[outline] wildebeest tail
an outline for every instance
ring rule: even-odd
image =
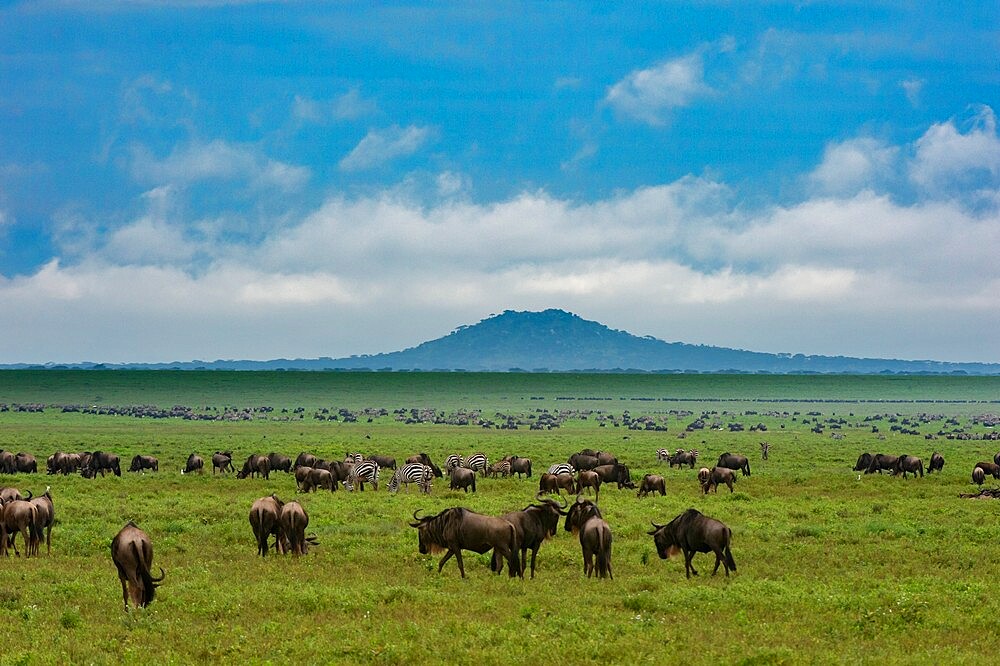
[[[727,542],[724,553],[727,567],[732,571],[736,572],[737,568],[734,558],[733,558],[729,544]]]
[[[146,606],[154,599],[156,584],[143,558],[137,543],[134,540],[131,544],[132,552],[135,559],[137,574],[142,583],[142,593],[140,603],[142,607]],[[162,580],[162,574],[159,580]]]
[[[605,539],[605,530],[598,530],[598,540],[599,546],[596,555],[598,574],[598,578],[611,577],[611,565],[610,561],[611,549],[611,543],[610,534],[607,534],[608,539]]]

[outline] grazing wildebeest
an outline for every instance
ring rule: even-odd
[[[897,459],[893,472],[893,477],[902,473],[904,479],[907,478],[907,472],[912,473],[916,478],[918,471],[921,478],[923,476],[924,470],[923,464],[921,459],[915,456],[907,455],[900,455]]]
[[[670,456],[668,460],[668,466],[672,468],[675,464],[679,469],[685,464],[689,465],[689,469],[693,469],[697,461],[698,456],[698,452],[694,450],[686,451],[682,449],[678,449],[673,456]]]
[[[994,463],[998,465],[1000,465],[1000,452],[998,452],[994,457]]]
[[[40,537],[37,527],[37,508],[30,500],[16,499],[11,501],[5,501],[0,507],[0,554],[8,557],[8,546],[13,545],[16,555],[20,556],[16,543],[16,535],[21,533],[26,558],[37,552],[37,544]]]
[[[91,478],[95,477],[99,472],[103,478],[108,470],[113,472],[115,476],[121,477],[119,458],[116,454],[107,452],[95,451],[90,456],[88,468]]]
[[[30,490],[28,491],[28,496],[24,497],[17,488],[9,487],[0,488],[0,505],[17,500],[29,500],[32,498],[32,494]]]
[[[599,474],[591,470],[581,470],[577,476],[577,484],[574,492],[578,495],[582,495],[585,488],[593,488],[595,495],[595,501],[599,501],[599,494],[602,481]]]
[[[396,470],[397,464],[395,458],[391,456],[376,454],[366,457],[366,460],[371,460],[377,462],[380,468]]]
[[[334,479],[332,474],[329,470],[317,468],[308,468],[302,467],[295,471],[297,480],[298,476],[300,470],[308,470],[308,474],[306,482],[303,486],[303,492],[311,492],[317,488],[321,488],[336,492],[338,488],[338,482]]]
[[[187,474],[196,471],[203,474],[204,461],[200,456],[194,453],[191,453],[186,462],[185,467],[182,471],[182,474]]]
[[[711,469],[703,467],[699,469],[697,476],[700,485],[704,486],[709,480],[711,475]]]
[[[111,554],[121,582],[124,605],[127,611],[130,596],[134,607],[146,607],[154,598],[156,588],[164,578],[165,574],[161,566],[159,579],[152,577],[151,572],[153,557],[153,549],[149,536],[130,520],[118,533],[111,542]]]
[[[594,558],[596,561],[596,570],[599,578],[613,578],[611,562],[612,544],[612,534],[608,523],[602,518],[601,513],[596,504],[579,496],[566,513],[565,530],[579,535],[584,564],[584,572],[589,579],[595,570]]]
[[[973,469],[972,476],[972,483],[982,486],[984,482],[985,478],[985,472],[981,467],[977,466]]]
[[[473,470],[463,467],[456,467],[449,471],[450,481],[450,490],[462,489],[467,493],[471,487],[472,492],[476,492],[476,475]]]
[[[559,487],[557,483],[557,475],[548,473],[545,473],[540,476],[539,487],[539,493],[555,494],[559,494]]]
[[[720,483],[726,484],[732,493],[734,490],[733,486],[737,477],[732,469],[721,467],[713,467],[709,473],[707,481],[702,483],[702,487],[704,494],[708,494],[710,488],[716,492]]]
[[[931,456],[927,471],[929,474],[935,471],[942,472],[945,460],[940,453],[934,451]]]
[[[518,556],[520,547],[515,527],[509,522],[501,518],[479,514],[461,507],[447,509],[433,516],[418,517],[419,509],[413,512],[414,522],[408,524],[418,530],[418,551],[425,555],[446,551],[445,556],[440,560],[438,570],[439,574],[448,559],[455,556],[462,578],[466,577],[461,551],[468,550],[482,554],[494,549],[496,553],[507,561],[509,577],[523,576]]]
[[[260,556],[266,557],[269,548],[267,539],[273,534],[276,538],[276,546],[279,553],[284,553],[283,538],[283,533],[281,529],[280,519],[281,509],[284,504],[276,495],[272,495],[255,500],[249,514],[249,519],[257,545],[257,551]]]
[[[556,475],[556,485],[559,490],[556,492],[560,492],[565,489],[568,494],[572,494],[575,492],[576,484],[576,480],[572,473],[562,473]]]
[[[877,472],[881,474],[882,470],[893,471],[896,465],[898,457],[896,456],[879,453],[873,456],[869,466],[865,473],[869,474]]]
[[[305,530],[308,525],[308,515],[304,508],[296,501],[290,501],[281,507],[281,511],[279,516],[280,528],[284,537],[288,540],[290,549],[293,555],[305,555],[307,548]],[[315,470],[323,472],[330,473],[326,470]]]
[[[532,464],[531,459],[517,456],[512,456],[510,460],[511,468],[511,472],[520,478],[523,473],[527,478],[531,478],[532,474]]]
[[[14,454],[6,450],[0,449],[0,473],[7,474],[14,474],[15,470],[14,465]]]
[[[873,457],[871,453],[865,452],[860,455],[854,467],[853,466],[853,471],[865,471],[865,474],[871,465]]]
[[[267,457],[271,471],[280,471],[290,473],[292,464],[291,459],[287,456],[274,452],[269,452]]]
[[[13,473],[37,473],[37,462],[34,456],[30,454],[22,452],[18,452],[14,457],[13,462]]]
[[[264,479],[269,479],[270,469],[270,464],[267,457],[259,454],[251,454],[247,459],[243,467],[236,475],[239,480],[258,475]]]
[[[636,487],[631,479],[629,468],[625,465],[618,463],[600,465],[592,470],[599,474],[603,483],[608,483],[615,482],[619,490],[625,487],[632,489]]]
[[[317,468],[303,466],[295,467],[294,475],[297,485],[297,489],[301,492],[309,492],[310,488],[309,477],[312,470]]]
[[[574,469],[578,471],[583,470],[591,470],[600,465],[601,463],[597,456],[592,456],[579,453],[576,453],[568,458],[568,464],[572,465]]]
[[[720,563],[724,566],[726,576],[732,571],[736,572],[736,565],[730,550],[731,530],[720,521],[705,516],[693,508],[690,508],[665,525],[652,524],[654,529],[647,533],[653,536],[655,547],[660,558],[665,559],[681,550],[684,554],[686,578],[690,578],[692,573],[698,575],[692,563],[693,556],[698,552],[712,552],[717,556],[713,574],[717,573]]]
[[[609,452],[602,451],[598,451],[592,455],[595,455],[598,459],[600,465],[613,464],[619,463],[617,457],[613,454]],[[586,451],[582,452],[582,453],[586,454]]]
[[[158,471],[158,459],[152,456],[137,455],[133,457],[128,471],[133,472],[140,472],[145,469],[149,469],[153,471]]]
[[[316,467],[316,463],[318,459],[315,455],[305,452],[301,452],[298,456],[294,464],[294,468],[296,469],[302,466],[309,467]]]
[[[725,452],[719,458],[715,467],[722,467],[734,470],[740,470],[745,477],[750,475],[750,468],[748,458],[742,455]]]
[[[665,496],[665,481],[663,477],[659,475],[650,474],[646,474],[641,481],[637,497],[644,497],[650,493],[654,495],[657,491],[660,492],[661,496]]]
[[[213,471],[213,475],[215,475],[217,469],[220,473],[235,472],[235,467],[232,462],[232,451],[223,451],[225,452],[215,451],[212,457]]]
[[[986,461],[976,463],[976,467],[983,469],[985,474],[992,475],[995,479],[1000,479],[1000,464],[993,463]]]
[[[30,502],[36,507],[35,525],[38,538],[35,544],[34,554],[38,556],[38,551],[39,543],[43,530],[45,531],[45,540],[47,547],[47,554],[51,554],[51,530],[54,523],[54,507],[50,492],[50,487],[47,486],[45,492],[40,496],[32,498]]]
[[[522,572],[527,568],[527,550],[532,550],[531,563],[531,578],[534,578],[537,552],[544,541],[550,537],[555,536],[558,527],[559,517],[565,514],[566,503],[564,499],[561,504],[547,498],[541,498],[539,493],[535,498],[542,504],[532,504],[522,510],[505,514],[501,517],[514,525],[521,553],[520,564]],[[503,563],[495,550],[491,560],[491,569],[498,574],[502,571]]]

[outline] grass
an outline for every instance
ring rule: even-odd
[[[0,413],[0,448],[45,456],[57,450],[110,449],[126,460],[139,451],[160,457],[160,473],[106,478],[0,476],[0,483],[40,493],[51,484],[57,514],[52,557],[0,560],[0,625],[5,628],[0,663],[236,662],[261,663],[524,663],[548,655],[581,663],[977,663],[991,651],[1000,604],[994,590],[1000,555],[995,546],[1000,502],[963,500],[972,466],[1000,450],[998,442],[923,438],[945,426],[944,419],[919,425],[920,436],[892,433],[889,419],[875,420],[885,440],[862,418],[875,412],[952,414],[967,432],[991,432],[969,417],[995,410],[996,384],[950,378],[907,378],[899,384],[847,378],[506,375],[318,373],[297,392],[290,373],[170,373],[136,376],[94,372],[45,387],[44,374],[3,375],[0,403],[85,404],[85,391],[106,396],[107,404],[268,404],[276,411],[249,422],[158,420],[70,413]],[[495,515],[527,505],[534,494],[540,469],[584,447],[613,450],[637,477],[652,471],[667,477],[667,497],[638,499],[633,491],[602,488],[601,507],[614,532],[614,582],[584,579],[578,541],[563,530],[540,549],[536,580],[513,581],[489,574],[488,555],[466,554],[467,579],[461,580],[453,560],[438,575],[436,559],[419,555],[408,519],[417,507],[429,512],[456,505]],[[432,494],[375,492],[296,495],[292,477],[275,473],[269,481],[178,474],[188,453],[232,448],[241,462],[251,452],[308,450],[331,459],[353,449],[403,457],[423,450],[439,461],[451,452],[519,453],[535,460],[534,479],[483,479],[475,495],[451,492],[438,480]],[[485,405],[527,417],[596,393],[607,380],[608,413],[652,414],[667,431],[630,431],[575,414],[558,429],[538,431],[398,423],[390,416],[354,424],[303,419],[282,420],[281,408],[429,406],[448,411]],[[736,575],[711,577],[712,557],[695,556],[702,577],[686,580],[682,560],[659,560],[647,532],[651,520],[661,524],[691,506],[732,526]],[[272,492],[302,501],[321,544],[303,558],[257,558],[246,514],[253,499]],[[166,579],[149,609],[125,613],[108,545],[128,518],[149,532]],[[754,475],[738,479],[735,491],[702,496],[690,469],[669,469],[655,461],[656,448],[698,448],[709,466],[723,450],[749,455]],[[945,473],[908,480],[849,471],[859,452],[944,454]],[[695,415],[670,415],[679,402],[621,399],[653,394],[665,379],[683,379],[673,397],[694,407]],[[677,435],[704,409],[725,428]],[[838,440],[810,429],[834,415],[845,420]],[[729,423],[767,424],[767,433],[729,432]],[[771,460],[760,461],[758,442],[771,442]],[[876,399],[879,389],[897,403],[845,402]],[[750,394],[795,401],[760,404]]]

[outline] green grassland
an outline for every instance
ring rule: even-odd
[[[1000,442],[924,437],[955,428],[977,437],[992,432],[974,417],[1000,411],[998,378],[661,375],[508,375],[460,373],[160,373],[28,371],[0,374],[0,448],[34,453],[41,464],[53,451],[111,450],[127,462],[136,453],[157,455],[161,471],[88,480],[78,476],[0,475],[0,484],[40,493],[51,484],[57,518],[50,557],[0,560],[0,663],[536,663],[549,660],[564,663],[980,663],[995,651],[1000,565],[1000,501],[963,499],[974,463],[994,457]],[[421,556],[408,520],[417,507],[431,513],[456,504],[495,516],[530,503],[541,471],[584,447],[614,451],[638,479],[647,471],[665,475],[668,496],[638,499],[634,491],[603,488],[599,504],[614,533],[614,581],[584,578],[578,540],[563,530],[540,549],[536,579],[514,580],[488,572],[488,555],[467,554],[464,581],[452,560],[437,574],[437,557]],[[412,492],[377,491],[297,494],[292,476],[276,472],[267,480],[178,473],[190,451],[208,457],[216,449],[232,449],[239,463],[250,453],[310,451],[337,460],[350,450],[404,457],[423,450],[440,463],[448,453],[518,454],[535,460],[533,479],[481,479],[477,494],[455,493],[437,479],[431,497]],[[712,556],[695,556],[701,576],[687,581],[682,560],[659,560],[647,533],[651,521],[664,523],[691,506],[731,526],[737,574],[711,577]],[[271,492],[304,504],[320,544],[302,558],[257,556],[246,514],[253,500]],[[167,578],[149,609],[125,613],[108,545],[129,518],[148,532]],[[753,476],[739,478],[735,491],[702,496],[692,469],[670,469],[656,460],[656,448],[697,448],[708,467],[725,450],[750,456]],[[271,406],[245,422],[158,419],[62,412],[61,405]],[[927,461],[935,449],[946,457],[945,472],[914,479],[859,475],[850,469],[861,451],[915,454]],[[517,430],[398,422],[391,412],[399,407],[514,415],[522,424]],[[314,419],[316,409],[385,408],[390,414],[350,423]],[[666,431],[629,430],[601,418],[627,411],[634,417],[650,414]],[[561,428],[530,430],[539,410],[566,411]],[[730,432],[729,423],[766,424],[767,432]],[[908,416],[920,435],[905,435],[890,429]],[[709,427],[677,438],[704,411]],[[42,413],[11,412],[10,405],[46,404]],[[759,441],[771,443],[770,461],[760,460]]]

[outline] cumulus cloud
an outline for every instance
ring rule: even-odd
[[[141,145],[133,146],[131,153],[131,172],[136,181],[150,185],[171,184],[185,185],[201,181],[240,181],[249,183],[251,187],[262,189],[277,189],[287,192],[297,191],[309,180],[310,172],[308,168],[277,161],[267,157],[251,146],[235,144],[220,140],[207,143],[193,142],[175,148],[167,157],[159,159]]]
[[[916,143],[910,171],[911,177],[916,184],[936,196],[963,191],[987,189],[995,192],[1000,186],[1000,138],[997,134],[996,115],[990,107],[982,106],[974,109],[965,124],[967,131],[961,132],[954,120],[933,125]]]
[[[712,90],[703,80],[703,60],[700,52],[666,61],[649,68],[633,71],[620,81],[609,87],[604,101],[621,114],[651,125],[663,125],[668,111],[689,105],[694,99],[710,94]]]
[[[412,125],[404,128],[395,125],[381,130],[370,130],[351,152],[338,163],[342,171],[359,171],[369,169],[414,153],[418,150],[430,139],[432,132],[431,128]]]
[[[830,143],[825,148],[822,162],[809,176],[810,182],[819,192],[829,194],[852,194],[862,189],[876,187],[894,176],[899,149],[873,138],[863,137],[836,143]]]

